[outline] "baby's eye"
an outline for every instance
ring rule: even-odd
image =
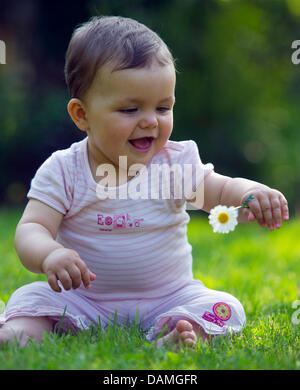
[[[170,110],[170,108],[168,107],[158,107],[157,110],[161,112],[165,112]]]
[[[133,113],[137,111],[137,108],[129,108],[127,109],[120,109],[119,111],[123,113]]]
[[[128,108],[124,109],[120,109],[119,112],[127,114],[131,114],[134,113],[138,111],[138,108]],[[171,110],[171,108],[163,106],[159,107],[157,107],[157,111],[162,112],[166,112]]]

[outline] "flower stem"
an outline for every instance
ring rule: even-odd
[[[243,206],[239,206],[234,209],[238,210],[242,208],[248,208],[250,207],[246,204],[250,201],[256,198],[252,195],[250,195],[250,196],[246,198],[242,205]]]

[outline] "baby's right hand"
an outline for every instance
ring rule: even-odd
[[[50,286],[54,291],[58,292],[62,291],[58,284],[58,279],[61,283],[65,290],[75,289],[79,287],[82,281],[86,288],[90,288],[90,282],[96,279],[96,275],[90,271],[86,265],[81,259],[77,252],[71,249],[65,248],[59,248],[50,253],[43,262],[42,269],[46,275]]]

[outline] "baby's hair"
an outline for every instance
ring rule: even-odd
[[[175,61],[169,49],[162,39],[157,34],[143,24],[132,19],[118,16],[99,16],[92,18],[75,29],[73,33],[66,53],[65,74],[65,78],[71,98],[78,98],[82,99],[92,83],[98,69],[102,66],[108,63],[112,65],[112,71],[134,68],[141,68],[150,65],[155,58],[160,65],[173,64],[175,69]]]

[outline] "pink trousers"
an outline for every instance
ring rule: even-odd
[[[4,312],[0,316],[0,325],[11,318],[21,316],[50,316],[55,322],[54,331],[68,331],[70,327],[76,331],[86,329],[92,324],[104,328],[109,322],[116,321],[120,326],[136,320],[140,328],[147,332],[147,339],[151,342],[161,333],[166,325],[172,330],[180,318],[189,319],[200,325],[208,335],[223,335],[228,332],[237,333],[241,331],[245,324],[246,320],[244,309],[238,299],[228,293],[207,288],[200,280],[193,280],[181,288],[167,295],[156,298],[121,300],[101,300],[101,294],[98,299],[83,296],[79,290],[64,290],[60,293],[54,292],[46,282],[34,282],[23,286],[15,291],[9,299]]]

